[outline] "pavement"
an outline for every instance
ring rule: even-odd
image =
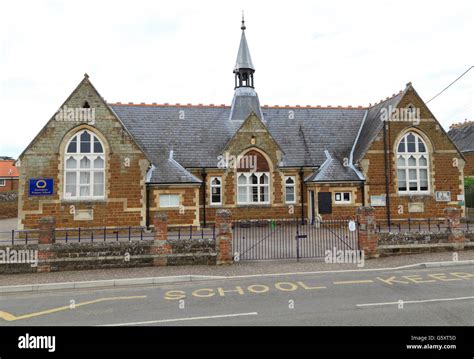
[[[268,274],[264,276],[250,276],[177,283],[107,288],[97,288],[4,294],[0,295],[0,326],[20,325],[25,326],[79,326],[138,326],[171,325],[199,326],[250,325],[277,326],[281,325],[318,326],[369,326],[376,325],[399,326],[474,326],[474,265],[459,265],[444,267],[360,270],[347,272],[301,273],[287,274]]]
[[[36,273],[0,275],[0,292],[2,286],[27,285],[49,283],[93,281],[139,278],[171,277],[180,276],[231,276],[303,272],[350,270],[361,270],[379,268],[394,268],[430,262],[453,261],[453,252],[440,252],[388,257],[366,260],[364,267],[360,268],[353,264],[329,264],[320,259],[298,261],[294,260],[262,261],[252,261],[242,262],[229,266],[176,266],[132,268],[59,272],[45,273]],[[474,250],[456,252],[459,260],[474,260]]]

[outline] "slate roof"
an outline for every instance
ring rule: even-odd
[[[353,163],[358,163],[362,158],[378,134],[383,128],[383,122],[381,119],[382,109],[391,107],[395,108],[398,104],[403,96],[403,92],[401,92],[386,100],[371,107],[368,112],[362,128],[356,145],[354,149],[353,158]]]
[[[305,179],[305,182],[322,182],[320,183],[329,182],[358,182],[363,181],[351,167],[343,165],[344,160],[340,158],[336,158],[327,151],[325,151],[327,158],[327,160],[322,164],[320,168],[311,175]]]
[[[242,30],[241,40],[240,43],[237,57],[235,66],[234,67],[234,71],[245,68],[255,70],[255,68],[252,62],[251,56],[245,34],[245,27],[243,27]]]
[[[253,88],[249,87],[240,87],[235,90],[229,118],[232,120],[244,121],[252,112],[256,113],[259,118],[264,121],[265,119],[261,109],[258,96],[256,92]]]
[[[453,141],[457,147],[461,152],[474,152],[474,122],[470,122],[472,123],[463,124],[457,127],[451,128],[448,134]]]
[[[184,168],[217,167],[218,156],[243,122],[229,119],[231,107],[192,106],[134,105],[110,104],[114,111],[156,167],[151,179],[152,183],[196,183],[196,179]],[[325,150],[329,151],[336,158],[348,158],[367,109],[361,108],[321,108],[287,107],[269,108],[263,107],[262,111],[266,126],[285,154],[282,163],[283,167],[320,167],[326,159]],[[333,168],[332,173],[343,178],[356,178],[355,172],[349,176],[347,168]],[[181,167],[172,166],[169,162],[170,151],[173,151],[173,158]],[[289,115],[290,109],[293,113],[294,118]]]

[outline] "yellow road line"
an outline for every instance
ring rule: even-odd
[[[102,298],[85,302],[74,304],[74,306],[69,305],[32,313],[19,316],[15,316],[7,312],[0,311],[0,318],[9,321],[13,321],[35,317],[39,316],[58,312],[68,310],[75,309],[75,308],[96,303],[110,301],[117,301],[124,300],[141,299],[146,298],[146,296],[130,296],[126,297],[116,297]]]
[[[356,280],[352,281],[338,281],[332,283],[336,285],[343,284],[360,284],[369,283],[373,283],[373,280]]]

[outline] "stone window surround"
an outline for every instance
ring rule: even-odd
[[[88,204],[97,203],[106,203],[109,193],[110,169],[109,171],[110,161],[109,162],[111,150],[110,151],[110,146],[105,136],[96,128],[86,124],[82,124],[69,130],[64,136],[61,142],[59,150],[58,173],[58,195],[61,203],[69,204],[84,203]],[[101,142],[103,148],[105,165],[104,166],[104,196],[100,198],[83,198],[79,197],[75,198],[65,198],[64,195],[65,188],[64,183],[65,180],[64,175],[65,162],[67,146],[72,138],[77,134],[83,130],[87,130],[94,134]]]
[[[336,205],[343,205],[352,204],[353,202],[353,195],[352,191],[345,191],[347,190],[342,191],[336,190],[337,191],[333,191],[333,203]],[[349,195],[349,200],[347,201],[343,199],[345,193],[348,193]],[[341,200],[336,200],[336,194],[339,194],[337,193],[341,194]]]
[[[248,206],[271,205],[271,181],[270,172],[237,172],[236,177],[236,184],[237,190],[236,194],[237,198],[237,205],[244,206]],[[247,190],[247,201],[243,202],[239,201],[239,188],[243,188],[244,186]],[[252,190],[255,186],[258,190],[257,197],[259,201],[255,202],[251,201],[250,199],[252,195]],[[261,189],[266,187],[267,191],[266,193],[267,197],[267,201],[261,201]],[[241,175],[245,176],[247,180],[246,184],[239,184],[239,179]],[[257,184],[250,183],[250,178],[253,174],[257,176]],[[267,183],[261,184],[260,181],[263,175],[267,177]]]
[[[84,130],[80,130],[69,140],[66,146],[64,176],[65,181],[64,196],[67,199],[91,200],[98,199],[104,199],[105,195],[105,156],[104,147],[99,138],[92,131]],[[74,188],[73,188],[75,195],[70,197],[66,197],[67,183],[67,174],[74,174]],[[88,152],[84,152],[78,147],[82,146],[81,138],[86,132],[89,134],[90,138],[89,145],[90,149]],[[96,174],[102,174],[102,181],[100,190],[101,194],[97,195],[95,194],[96,188]],[[81,174],[88,174],[88,183],[84,184],[81,184]],[[72,152],[68,152],[72,140],[76,140],[76,149]],[[89,191],[87,196],[81,196],[81,188],[86,187]],[[86,159],[89,163],[89,167],[80,167],[84,159]],[[96,142],[98,140],[101,151],[96,153]],[[74,167],[68,167],[69,160],[74,161]],[[100,160],[98,168],[96,162]]]
[[[434,179],[433,172],[433,157],[434,149],[432,144],[428,137],[420,130],[417,128],[409,127],[400,132],[394,142],[393,154],[393,159],[395,174],[395,179],[393,185],[395,188],[395,193],[400,197],[419,195],[433,197]],[[398,157],[398,147],[402,139],[411,132],[420,139],[422,140],[426,149],[428,181],[428,191],[399,191],[398,186],[398,167],[397,163]],[[419,175],[417,178],[418,185],[419,183]]]
[[[283,187],[284,203],[289,204],[296,204],[297,200],[296,183],[296,176],[292,175],[284,175]],[[287,201],[287,194],[286,192],[287,186],[293,188],[293,201]],[[286,181],[291,178],[293,180],[293,184],[288,185]]]
[[[222,176],[210,176],[209,181],[209,202],[210,206],[222,206],[223,202],[223,181]],[[220,190],[220,201],[218,202],[213,202],[212,199],[213,195],[212,190],[214,188],[219,188]],[[212,183],[215,179],[219,180],[220,184],[219,185],[215,185]]]

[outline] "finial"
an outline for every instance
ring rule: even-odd
[[[242,9],[242,21],[241,30],[245,30],[246,29],[244,17],[244,12]]]

